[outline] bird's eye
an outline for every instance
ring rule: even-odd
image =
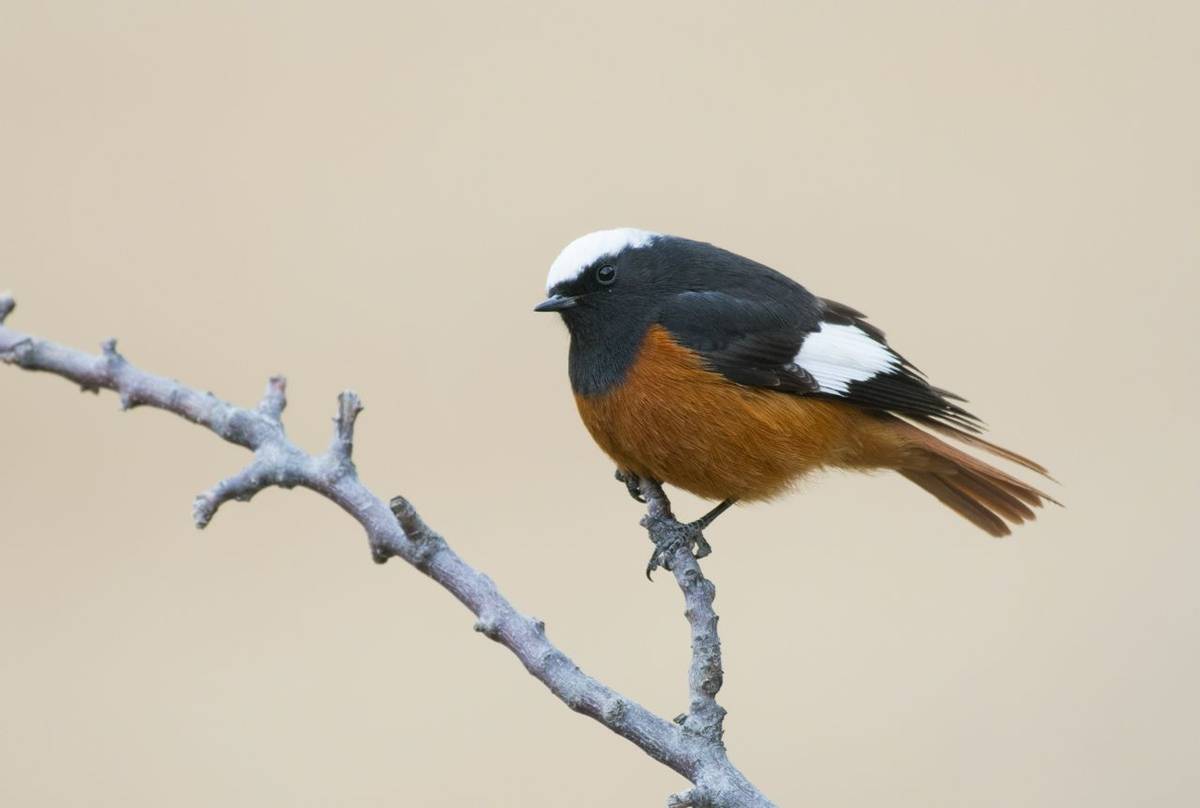
[[[610,265],[604,265],[596,269],[596,278],[597,282],[603,285],[608,285],[614,283],[616,276],[616,269]]]

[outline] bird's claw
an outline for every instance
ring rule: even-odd
[[[646,501],[640,490],[640,480],[638,476],[618,468],[615,473],[615,478],[625,485],[630,496],[636,501],[645,505]]]
[[[643,525],[648,529],[654,548],[646,568],[646,577],[652,581],[652,572],[660,567],[668,571],[672,571],[673,565],[672,559],[681,548],[686,548],[697,560],[712,553],[712,548],[703,534],[704,527],[703,520],[687,523],[680,523],[674,520],[654,519],[647,518],[643,520]]]

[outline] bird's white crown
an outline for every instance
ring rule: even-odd
[[[547,278],[547,292],[560,283],[574,280],[588,267],[603,257],[616,255],[626,249],[645,247],[661,234],[634,228],[617,228],[593,232],[575,239],[562,250],[551,266]]]

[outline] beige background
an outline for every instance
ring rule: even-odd
[[[678,591],[665,577],[647,585],[638,513],[577,421],[566,382],[566,331],[552,318],[532,314],[549,263],[565,241],[594,228],[630,224],[710,240],[775,265],[819,292],[865,309],[936,382],[967,394],[1001,441],[1050,465],[1068,504],[1006,542],[991,541],[898,478],[825,477],[782,503],[735,510],[711,532],[727,666],[728,743],[735,761],[783,806],[1180,806],[1200,800],[1198,679],[1196,306],[1200,252],[1200,16],[1194,3],[839,3],[416,7],[393,4],[4,3],[0,31],[0,284],[19,295],[12,325],[86,348],[116,334],[132,361],[250,403],[272,371],[291,375],[290,432],[308,447],[324,446],[337,390],[353,385],[366,399],[357,457],[365,481],[381,495],[401,491],[589,671],[668,716],[683,709],[687,641]],[[190,527],[190,497],[246,461],[244,453],[159,412],[118,413],[114,396],[84,397],[60,380],[0,368],[0,804],[33,805],[658,805],[681,779],[551,699],[508,654],[470,631],[471,616],[427,580],[400,564],[373,567],[360,531],[329,503],[304,492],[274,492],[224,511],[204,535]]]

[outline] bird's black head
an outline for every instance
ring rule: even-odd
[[[552,264],[547,280],[547,299],[534,308],[537,312],[559,312],[571,333],[570,373],[575,392],[598,393],[618,382],[633,359],[663,297],[664,272],[660,266],[661,256],[656,244],[667,237],[629,227],[588,234],[570,243]]]
[[[796,326],[781,343],[789,361],[802,340],[800,333],[813,329],[818,305],[815,298],[795,281],[765,266],[708,243],[628,228],[593,232],[570,243],[552,264],[547,281],[548,297],[535,310],[560,312],[571,334],[570,375],[574,392],[586,395],[602,393],[619,384],[634,361],[651,325],[661,325],[682,345],[698,352],[731,343],[744,322],[756,323],[760,330],[779,331],[799,317],[808,325]]]
[[[645,231],[627,228],[593,232],[577,239],[564,248],[551,267],[547,279],[548,298],[534,309],[540,312],[560,312],[571,330],[592,320],[618,318],[623,311],[646,303],[654,291],[657,260],[653,245],[662,236]]]

